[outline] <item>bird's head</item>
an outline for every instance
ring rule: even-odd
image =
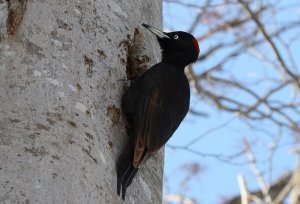
[[[180,31],[172,32],[167,33],[160,30],[151,26],[144,24],[142,24],[143,26],[156,35],[157,38],[159,43],[162,50],[162,61],[165,62],[175,64],[173,65],[184,67],[191,63],[195,62],[197,60],[200,50],[199,45],[197,41],[191,34],[184,32]]]

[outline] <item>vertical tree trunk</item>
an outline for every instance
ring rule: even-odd
[[[63,0],[0,0],[0,203],[76,203],[80,204],[93,203],[121,203],[121,198],[116,195],[116,160],[127,139],[120,109],[120,100],[124,87],[124,81],[127,77],[126,70],[135,66],[141,68],[156,63],[159,59],[159,49],[155,38],[140,27],[143,22],[159,27],[161,23],[161,1],[152,1],[134,0],[124,1],[102,0]],[[128,191],[125,203],[161,203],[162,171],[162,154],[160,153],[141,169]],[[132,62],[127,66],[128,58]]]

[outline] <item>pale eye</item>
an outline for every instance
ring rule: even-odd
[[[178,35],[174,35],[174,39],[178,39],[180,37]]]

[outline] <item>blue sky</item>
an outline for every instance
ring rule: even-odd
[[[265,150],[273,141],[277,131],[276,127],[270,122],[264,122],[256,125],[268,130],[274,137],[258,131],[253,131],[235,115],[223,111],[219,111],[213,106],[206,101],[201,101],[198,95],[193,94],[191,101],[191,107],[202,112],[208,113],[209,117],[200,117],[189,114],[167,144],[178,146],[182,146],[211,129],[227,123],[226,127],[220,128],[208,134],[193,145],[192,149],[199,151],[204,154],[214,154],[229,155],[239,152],[243,149],[243,142],[244,138],[256,143],[253,150],[255,156],[259,158],[258,165],[259,169],[263,172],[267,172],[269,167],[267,161],[270,152]],[[237,178],[238,173],[245,176],[248,187],[253,190],[259,188],[256,179],[246,162],[247,158],[243,155],[232,161],[237,164],[224,162],[210,156],[201,156],[182,150],[175,150],[169,147],[165,147],[165,176],[168,180],[165,189],[165,193],[176,194],[180,188],[180,184],[186,174],[180,168],[183,164],[195,162],[200,163],[203,168],[201,174],[195,177],[189,184],[185,195],[191,198],[196,199],[198,203],[205,204],[211,204],[220,203],[222,197],[229,197],[239,193]],[[164,23],[165,30],[188,30],[196,14],[197,10],[180,6],[170,3],[164,3],[163,9]],[[272,179],[274,181],[279,176],[296,166],[297,156],[289,151],[294,142],[287,131],[283,129],[283,136],[279,142],[279,149],[274,153]],[[273,77],[277,77],[267,66],[249,54],[245,54],[234,61],[230,62],[228,66],[233,66],[235,75],[241,77],[242,75],[244,81],[252,81],[254,77],[258,78],[267,73]],[[278,22],[283,22],[292,18],[300,18],[299,13],[299,8],[295,7],[287,16],[285,12],[279,16]],[[274,96],[274,98],[287,98],[291,96],[290,87],[281,91],[279,95]],[[200,47],[203,52],[216,43],[208,40],[200,43]],[[300,53],[300,43],[299,41],[292,46],[292,51],[296,53]],[[199,25],[196,30],[196,35],[207,29],[207,25]],[[255,85],[255,88],[262,89],[269,85],[263,81]],[[200,72],[207,66],[197,63],[195,69]],[[240,95],[243,101],[251,103],[251,97],[244,95]],[[215,58],[221,58],[227,53],[220,53]],[[298,1],[291,0],[287,3],[292,4]],[[296,63],[300,65],[300,59],[298,58]],[[265,174],[265,179],[268,180],[268,174]],[[189,3],[193,3],[193,1],[185,1]],[[223,40],[221,36],[218,40]]]

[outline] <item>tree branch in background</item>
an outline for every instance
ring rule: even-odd
[[[202,157],[211,157],[223,162],[235,164],[235,159],[245,154],[248,156],[248,164],[258,181],[259,190],[250,192],[246,185],[246,179],[240,176],[239,181],[241,194],[223,203],[230,204],[242,203],[258,203],[262,201],[266,203],[282,204],[289,194],[289,204],[296,204],[299,200],[299,182],[300,166],[296,167],[294,171],[282,176],[274,182],[272,181],[273,163],[274,154],[279,147],[280,140],[290,134],[300,135],[300,96],[300,75],[297,63],[292,49],[299,42],[300,32],[296,32],[300,27],[299,15],[287,18],[286,13],[295,12],[295,8],[300,8],[300,1],[289,4],[282,1],[273,1],[223,0],[219,1],[211,0],[190,2],[183,0],[163,0],[167,2],[198,11],[187,30],[206,46],[201,53],[196,64],[190,66],[185,70],[191,86],[198,97],[201,103],[213,105],[216,110],[233,114],[234,121],[239,120],[246,124],[254,132],[262,132],[274,140],[266,150],[270,153],[267,159],[268,171],[263,173],[269,175],[265,181],[256,163],[256,159],[252,150],[252,144],[248,144],[247,149],[225,155],[211,153],[207,154],[192,148],[194,144],[211,133],[222,128],[227,128],[230,121],[214,127],[210,128],[183,146],[167,145],[170,149],[187,151]],[[256,66],[258,62],[262,68],[259,71],[256,67],[252,69],[258,73],[251,77],[239,70],[250,70],[251,66]],[[199,117],[210,116],[191,106],[191,112],[199,111]],[[242,65],[237,62],[245,57],[251,58],[248,62]],[[262,123],[272,124],[272,132],[265,127],[261,127]],[[276,136],[276,127],[279,131]]]

